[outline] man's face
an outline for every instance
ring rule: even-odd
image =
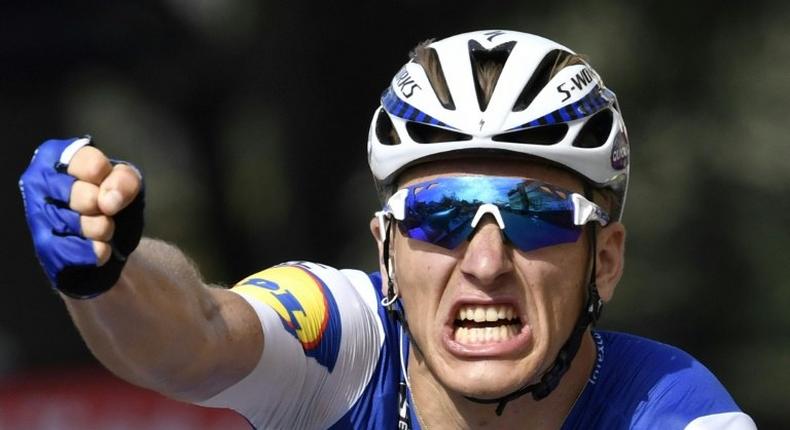
[[[527,252],[521,251],[505,242],[502,232],[491,215],[485,215],[469,240],[452,250],[406,237],[396,228],[393,241],[395,278],[413,339],[421,351],[415,357],[424,363],[439,383],[453,391],[476,397],[489,398],[504,395],[534,381],[551,365],[563,343],[567,340],[581,309],[586,289],[589,252],[586,235],[582,234],[577,242],[551,246]],[[428,164],[411,169],[401,178],[400,187],[442,176],[476,174],[533,178],[572,191],[583,193],[580,180],[563,171],[534,163],[492,160],[487,162],[458,160]],[[487,317],[485,322],[479,321],[481,313]]]

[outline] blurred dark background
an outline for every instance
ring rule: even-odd
[[[629,229],[626,273],[614,301],[607,307],[602,326],[650,337],[682,347],[709,366],[761,428],[788,428],[790,421],[786,392],[790,384],[790,252],[790,150],[786,104],[790,99],[790,5],[777,2],[619,2],[615,1],[537,2],[402,1],[398,2],[273,2],[249,0],[176,0],[115,2],[97,1],[71,2],[0,2],[0,187],[2,206],[0,333],[0,376],[44,368],[92,365],[95,361],[76,333],[59,298],[50,289],[34,256],[16,184],[34,149],[45,138],[92,134],[100,147],[115,157],[134,161],[147,176],[147,234],[177,243],[196,261],[208,281],[229,284],[254,271],[289,259],[307,259],[342,267],[375,270],[375,249],[368,232],[368,218],[377,205],[365,158],[367,127],[379,96],[416,42],[476,29],[505,28],[542,34],[586,55],[618,96],[629,128],[632,148],[632,185],[624,220]]]

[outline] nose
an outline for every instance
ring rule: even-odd
[[[490,285],[499,277],[513,270],[513,264],[509,248],[505,243],[502,231],[494,218],[491,214],[486,214],[481,220],[471,237],[462,258],[460,269],[464,274],[473,278],[483,285]]]

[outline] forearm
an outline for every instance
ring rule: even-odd
[[[234,300],[233,293],[205,286],[196,269],[182,253],[174,247],[160,241],[144,239],[129,259],[117,284],[109,291],[93,299],[85,300],[64,299],[76,325],[95,356],[114,373],[131,382],[176,397],[193,397],[198,393],[218,391],[216,385],[227,385],[226,380],[241,377],[247,369],[223,368],[219,353],[238,346],[229,327],[235,323],[227,318],[242,318],[223,312],[223,301]]]

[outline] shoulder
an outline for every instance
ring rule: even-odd
[[[629,334],[610,332],[596,332],[594,335],[601,336],[603,349],[602,354],[609,370],[604,377],[622,382],[630,381],[629,385],[637,389],[644,389],[651,393],[658,394],[664,390],[693,386],[695,395],[702,397],[715,398],[734,404],[724,388],[718,380],[707,368],[688,353],[676,347],[645,338]]]
[[[379,301],[374,280],[364,272],[348,269],[340,270],[326,265],[303,261],[292,261],[268,268],[245,278],[230,290],[239,294],[251,304],[263,321],[267,319],[272,320],[267,314],[279,319],[285,331],[300,341],[306,350],[329,354],[328,362],[332,363],[336,361],[344,331],[356,332],[361,329],[367,337],[381,340],[385,334],[378,313]],[[268,336],[273,327],[265,327],[264,330]],[[330,371],[334,365],[329,365]]]
[[[382,318],[377,278],[356,270],[340,270],[324,265],[300,261],[281,264],[246,277],[230,289],[249,303],[257,313],[264,336],[264,348],[257,366],[242,380],[202,405],[230,407],[239,411],[258,428],[325,428],[344,417],[354,414],[367,399],[370,385],[379,382],[383,359],[389,363],[388,325]],[[281,398],[302,400],[282,405]],[[279,396],[266,396],[275,391]]]
[[[754,427],[750,418],[742,412],[722,384],[705,366],[681,349],[652,340],[628,334],[601,331],[593,333],[598,349],[598,359],[594,371],[581,399],[585,411],[581,414],[595,420],[599,428],[633,428],[700,429],[711,428],[734,429],[750,429]],[[723,419],[742,424],[729,427],[721,424]],[[716,426],[692,427],[692,423],[705,423],[706,421]],[[742,423],[751,423],[751,427]]]

